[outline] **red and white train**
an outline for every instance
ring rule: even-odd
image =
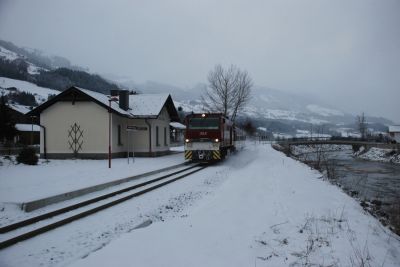
[[[219,113],[206,113],[196,114],[192,113],[185,118],[186,131],[185,136],[185,143],[184,147],[185,151],[185,159],[200,162],[207,162],[218,161],[224,159],[228,153],[232,152],[242,145],[245,139],[244,132],[240,129],[235,127],[233,123],[226,117]]]

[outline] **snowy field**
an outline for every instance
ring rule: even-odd
[[[182,153],[167,156],[154,158],[135,158],[134,164],[131,157],[129,165],[126,158],[112,159],[112,168],[108,169],[108,160],[51,160],[47,163],[41,160],[38,166],[31,166],[21,164],[17,165],[7,160],[1,159],[2,163],[0,167],[0,203],[20,203],[34,200],[59,194],[127,177],[179,164],[184,162],[184,157]]]
[[[286,157],[269,146],[252,143],[239,153],[232,156],[222,163],[210,167],[185,179],[114,207],[22,243],[0,251],[0,266],[153,266],[361,266],[362,261],[367,266],[400,266],[400,240],[361,208],[357,202],[336,187],[321,179],[321,174],[296,161]],[[153,221],[147,228],[134,229],[137,225],[149,220]]]

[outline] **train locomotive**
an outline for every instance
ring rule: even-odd
[[[239,142],[243,140],[243,135],[241,130],[236,128],[233,123],[226,117],[219,113],[205,113],[197,114],[193,113],[185,117],[186,132],[185,135],[185,143],[184,147],[185,151],[185,159],[197,162],[208,162],[219,161],[225,158],[227,154],[235,150]]]

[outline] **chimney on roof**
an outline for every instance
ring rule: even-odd
[[[110,96],[118,96],[119,95],[119,91],[121,90],[117,89],[111,89],[110,92]]]
[[[119,90],[119,107],[125,111],[129,109],[129,91],[127,90]]]

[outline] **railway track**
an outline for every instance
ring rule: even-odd
[[[150,180],[143,182],[96,197],[68,206],[27,219],[4,226],[0,228],[0,234],[8,236],[4,239],[0,237],[0,249],[4,249],[17,243],[31,238],[59,227],[69,223],[75,221],[133,198],[139,196],[186,177],[207,167],[206,165],[197,164],[186,168],[160,176]],[[35,223],[40,225],[35,227]],[[46,220],[52,221],[46,223]],[[60,219],[56,218],[63,217]]]

